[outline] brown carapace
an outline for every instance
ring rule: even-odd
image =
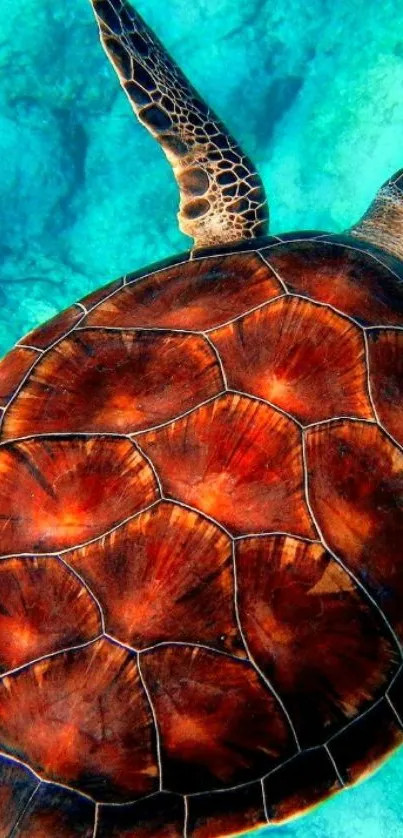
[[[265,239],[258,248],[182,258],[143,276],[128,276],[83,301],[24,339],[1,363],[0,380],[3,409],[0,452],[0,667],[1,835],[118,838],[145,836],[204,838],[231,834],[290,818],[365,775],[402,741],[403,685],[401,662],[403,579],[400,566],[403,535],[403,379],[400,359],[403,316],[402,266],[351,239],[304,234],[289,240]]]
[[[222,227],[222,247],[194,251],[98,290],[22,340],[0,365],[0,838],[220,838],[291,819],[368,774],[403,741],[403,572],[403,266],[396,246],[381,250],[372,236],[305,233],[268,238],[258,234],[255,215],[240,215],[243,241],[229,244],[230,216]],[[107,49],[109,40],[130,77],[135,61],[161,70],[161,44],[154,62],[152,37],[136,13],[120,0],[93,0]],[[220,182],[211,190],[209,212],[213,227]],[[171,110],[170,149],[182,129]],[[159,92],[152,112],[155,123],[162,98]],[[205,158],[217,147],[206,138]],[[172,65],[163,55],[168,85]]]

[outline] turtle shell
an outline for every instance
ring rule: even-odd
[[[264,240],[259,247],[190,254],[140,275],[131,275],[93,294],[22,340],[0,365],[2,418],[0,452],[0,835],[21,838],[130,838],[214,838],[289,819],[366,775],[402,742],[403,532],[403,269],[399,261],[350,239],[311,233]]]

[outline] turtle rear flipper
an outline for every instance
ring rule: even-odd
[[[124,0],[90,0],[99,25],[102,44],[140,121],[159,142],[172,166],[180,191],[179,223],[183,232],[194,238],[197,247],[205,247],[258,237],[266,234],[267,216],[266,198],[261,180],[252,163],[189,82],[158,39],[134,9]]]

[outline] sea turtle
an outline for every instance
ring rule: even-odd
[[[403,739],[403,574],[401,570],[403,534],[403,173],[385,183],[364,219],[343,236],[314,232],[268,237],[266,203],[262,185],[249,159],[202,100],[134,9],[123,0],[91,0],[104,47],[141,122],[157,138],[172,165],[181,193],[180,225],[196,242],[192,251],[102,288],[21,340],[0,366],[2,418],[0,450],[0,837],[5,838],[215,838],[292,818],[372,771]]]

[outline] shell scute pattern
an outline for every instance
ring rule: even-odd
[[[93,838],[94,818],[94,805],[88,800],[80,799],[70,790],[51,785],[43,785],[37,790],[18,823],[17,838],[42,838],[47,834],[57,836],[61,838]]]
[[[11,760],[3,759],[0,762],[0,835],[7,836],[11,835],[15,824],[19,818],[21,813],[26,807],[38,787],[38,782],[31,772]]]
[[[165,501],[134,517],[102,539],[65,554],[65,561],[87,581],[102,607],[107,632],[139,650],[174,639],[181,642],[202,643],[245,658],[245,652],[236,622],[233,592],[231,540],[214,525],[194,512]]]
[[[363,325],[401,325],[403,305],[403,285],[400,266],[399,275],[389,268],[387,257],[375,255],[372,249],[357,248],[355,241],[347,238],[341,244],[336,237],[330,237],[327,241],[318,240],[313,251],[311,242],[292,242],[262,251],[273,269],[281,275],[289,291],[332,306]],[[397,271],[399,262],[394,265]]]
[[[0,684],[0,764],[9,814],[1,835],[25,805],[19,836],[34,834],[46,809],[58,835],[74,836],[81,805],[80,835],[90,836],[97,820],[97,838],[135,834],[209,838],[213,829],[234,832],[285,819],[351,783],[402,741],[401,608],[402,585],[397,566],[403,484],[402,423],[403,373],[399,365],[403,305],[397,276],[369,250],[295,235],[295,241],[272,241],[261,250],[198,256],[107,286],[25,339],[0,365],[3,412],[0,446],[0,638],[19,634],[19,644],[3,643]],[[44,640],[40,629],[52,612],[55,630]],[[22,781],[12,792],[10,778],[19,773]],[[46,804],[51,789],[57,805]]]
[[[135,835],[141,838],[183,838],[184,830],[184,824],[186,816],[185,801],[182,796],[161,792],[153,795],[145,799],[119,809],[104,807],[100,808],[97,834],[97,838],[126,838]]]
[[[246,832],[256,828],[266,821],[266,816],[261,783],[251,783],[245,786],[211,795],[198,795],[189,798],[189,808],[188,817],[189,833],[197,838],[208,838],[213,830],[223,834],[233,834]]]
[[[34,348],[20,347],[15,347],[2,361],[0,367],[0,407],[6,407],[14,395],[23,380],[38,359],[38,354]]]
[[[47,349],[77,325],[83,316],[83,309],[77,305],[73,305],[56,316],[43,325],[35,329],[26,335],[24,339],[21,341],[24,345],[31,346],[39,350],[43,350]]]
[[[65,783],[79,791],[91,793],[97,800],[119,802],[147,795],[158,789],[158,762],[153,718],[142,684],[136,661],[128,651],[102,637],[93,643],[40,660],[8,677],[0,684],[0,735],[3,747],[23,760],[48,779]]]
[[[4,559],[0,564],[0,670],[3,674],[60,649],[83,644],[97,637],[102,632],[102,622],[100,612],[88,591],[70,570],[54,557],[45,560],[29,557]]]
[[[166,427],[140,435],[140,445],[156,465],[163,486],[169,497],[177,499],[215,518],[235,535],[256,531],[261,532],[285,529],[306,537],[315,537],[315,531],[310,520],[304,497],[302,452],[299,429],[290,419],[267,405],[242,395],[230,393],[219,397]]]
[[[126,287],[121,292],[110,297],[90,313],[84,322],[89,326],[108,326],[174,329],[196,331],[211,329],[271,299],[284,293],[281,284],[259,255],[253,252],[249,255],[238,253],[207,258],[196,258],[181,266],[175,265],[147,276],[140,283],[128,275]]]
[[[31,375],[29,388],[8,411],[3,427],[3,438],[11,438],[36,433],[89,432],[94,433],[132,433],[161,423],[222,391],[224,385],[222,376],[214,351],[202,337],[185,333],[115,330],[88,329],[82,328],[60,342],[51,353],[42,358]],[[43,410],[43,395],[46,388],[46,414]],[[84,404],[83,392],[91,394],[91,398]]]
[[[307,457],[311,500],[324,540],[373,595],[391,622],[401,639],[403,627],[400,603],[403,582],[397,555],[403,536],[403,452],[374,424],[355,422],[351,428],[347,421],[335,421],[326,426],[311,429],[307,435]]]
[[[401,408],[403,401],[403,329],[388,329],[373,329],[368,331],[368,346],[370,377],[372,396],[375,410],[380,420],[399,444],[403,446],[403,414]]]
[[[267,817],[270,823],[282,823],[293,817],[294,813],[316,805],[342,788],[342,779],[337,775],[329,752],[324,748],[313,748],[301,752],[298,756],[284,764],[264,779],[263,784],[265,799],[267,803]],[[283,793],[287,788],[287,795]]]

